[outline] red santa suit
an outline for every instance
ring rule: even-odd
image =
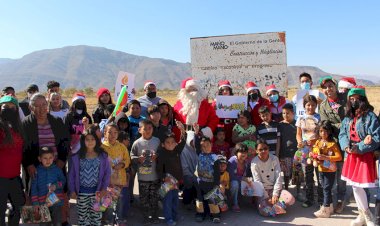
[[[188,111],[193,113],[190,115],[183,113],[183,99],[179,99],[173,107],[174,115],[175,120],[177,120],[181,122],[185,125],[185,129],[190,130],[194,122],[198,124],[202,133],[209,138],[213,138],[213,133],[218,125],[219,119],[216,114],[215,109],[209,104],[208,100],[203,97],[203,99],[198,106],[199,106],[198,111]],[[186,88],[193,86],[198,89],[199,95],[203,95],[199,85],[191,78],[190,78],[183,81],[181,85],[181,92],[185,92]],[[173,131],[177,134],[179,132]]]

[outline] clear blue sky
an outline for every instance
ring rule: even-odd
[[[283,0],[275,1],[268,0],[254,1],[217,1],[205,0],[190,1],[171,0],[131,1],[113,0],[109,1],[91,0],[14,0],[0,2],[0,58],[18,58],[37,50],[63,47],[70,45],[87,45],[104,47],[129,53],[144,56],[170,59],[181,62],[190,62],[190,38],[219,35],[285,31],[287,36],[287,48],[288,66],[299,65],[317,66],[330,73],[353,75],[357,74],[380,75],[380,1],[340,1],[336,0],[310,1]]]

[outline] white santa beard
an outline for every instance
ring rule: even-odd
[[[186,124],[191,125],[198,122],[199,110],[200,104],[204,98],[200,92],[199,91],[188,93],[185,89],[181,89],[178,96],[179,100],[181,100],[182,104],[182,108],[179,112],[186,116]]]

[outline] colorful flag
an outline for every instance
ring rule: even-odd
[[[124,85],[121,90],[119,95],[117,101],[115,108],[113,112],[113,116],[115,116],[120,112],[121,112],[126,103],[127,103],[128,99],[128,95],[126,85]]]

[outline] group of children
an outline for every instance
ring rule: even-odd
[[[332,203],[331,192],[335,176],[334,162],[339,161],[342,157],[332,137],[332,129],[329,122],[322,121],[316,112],[317,100],[313,95],[306,95],[303,100],[305,114],[295,119],[293,104],[285,104],[282,108],[282,121],[276,122],[272,120],[272,113],[267,106],[261,106],[258,111],[262,123],[256,126],[251,123],[251,113],[246,110],[239,112],[236,125],[233,126],[231,140],[235,145],[226,141],[225,129],[221,128],[216,129],[213,140],[200,134],[198,124],[193,125],[194,131],[186,131],[182,123],[171,120],[170,105],[165,101],[160,101],[158,105],[150,106],[147,110],[148,120],[141,115],[141,103],[133,99],[128,105],[128,113],[121,112],[116,117],[112,117],[113,106],[109,91],[103,88],[97,93],[99,101],[94,117],[95,124],[91,125],[91,117],[86,113],[85,97],[76,98],[72,106],[72,125],[81,124],[82,128],[71,132],[72,137],[78,136],[77,152],[72,152],[69,159],[67,181],[62,171],[55,166],[53,152],[50,148],[41,147],[39,157],[41,164],[37,169],[37,176],[32,180],[31,197],[37,212],[39,205],[46,203],[47,196],[55,193],[59,200],[49,207],[54,225],[60,225],[63,189],[67,183],[70,198],[77,200],[78,225],[92,225],[111,224],[126,225],[130,204],[133,200],[133,184],[137,174],[139,186],[139,198],[142,210],[144,225],[159,223],[158,202],[162,199],[164,216],[167,225],[176,225],[181,218],[178,212],[179,192],[181,188],[184,205],[196,204],[196,221],[203,221],[210,214],[213,223],[220,223],[221,212],[228,210],[225,203],[232,203],[232,211],[240,212],[238,197],[242,181],[255,189],[255,194],[262,193],[255,201],[261,214],[266,207],[262,205],[263,199],[274,206],[282,200],[282,190],[287,190],[291,180],[297,187],[297,197],[301,194],[300,186],[304,179],[306,183],[306,199],[303,205],[309,208],[314,202],[314,171],[317,171],[322,192],[320,197],[321,209],[314,214],[318,217],[325,217],[331,213]],[[109,194],[111,188],[118,190],[117,200],[102,213],[94,208],[94,204]],[[171,131],[171,126],[176,126],[181,131],[180,142]],[[222,200],[212,197],[218,192],[222,194]],[[51,110],[54,110],[54,94],[52,97]],[[254,186],[253,181],[262,185]]]

